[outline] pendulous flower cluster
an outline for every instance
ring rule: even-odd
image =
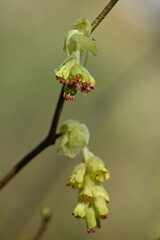
[[[78,202],[76,206],[73,211],[75,218],[81,219],[85,219],[88,233],[95,232],[95,228],[100,228],[100,219],[106,219],[109,211],[108,212],[107,204],[110,201],[108,193],[102,185],[102,182],[109,179],[110,175],[107,169],[106,169],[102,160],[91,152],[89,150],[87,147],[84,147],[83,152],[84,157],[83,162],[76,167],[72,174],[68,179],[68,183],[67,185],[79,190],[78,198]]]
[[[62,135],[60,141],[58,151],[68,156],[73,157],[80,153],[80,148],[83,154],[83,161],[75,167],[74,171],[68,179],[67,186],[70,186],[74,189],[78,189],[78,201],[76,206],[73,211],[73,215],[78,219],[85,219],[88,233],[95,232],[95,228],[100,228],[100,219],[106,219],[108,215],[108,211],[107,204],[110,201],[109,196],[102,184],[104,181],[109,179],[110,175],[104,164],[103,160],[90,151],[87,146],[89,139],[89,133],[87,128],[85,125],[73,120],[68,120],[62,125],[61,130]]]
[[[66,37],[64,46],[64,50],[68,56],[62,63],[55,71],[56,78],[60,83],[64,85],[64,98],[71,101],[74,100],[75,96],[77,92],[81,92],[88,93],[95,89],[95,82],[94,78],[90,75],[89,71],[80,63],[81,61],[81,56],[87,52],[85,51],[90,51],[93,55],[97,55],[97,51],[96,44],[95,40],[89,36],[91,32],[91,25],[87,19],[79,19],[78,21],[77,19],[73,25],[73,29],[68,32]]]

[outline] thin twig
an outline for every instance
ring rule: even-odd
[[[60,116],[63,106],[64,102],[63,93],[63,86],[60,94],[59,97],[53,118],[49,132],[46,138],[41,142],[34,148],[28,153],[19,161],[18,161],[16,165],[11,168],[7,173],[0,181],[0,191],[19,171],[29,163],[32,159],[38,155],[48,147],[54,144],[56,140],[60,135],[61,134],[56,134],[57,127]]]
[[[42,222],[36,234],[36,235],[33,240],[40,240],[47,229],[48,223],[50,222]]]
[[[119,0],[111,0],[107,5],[97,17],[92,23],[92,31],[90,32],[93,32],[101,22],[111,10]]]
[[[46,217],[44,218],[46,219],[42,219],[41,223],[38,229],[34,238],[32,239],[35,240],[40,240],[46,231],[48,227],[48,225],[51,219],[51,215]]]
[[[47,138],[49,142],[49,143],[53,145],[54,144],[56,139],[57,139],[56,134],[57,129],[59,120],[60,118],[61,113],[63,108],[64,102],[65,100],[63,96],[64,90],[64,85],[61,90],[61,93],[60,93],[58,101],[56,106],[55,113],[54,113],[52,122],[50,128]]]
[[[53,118],[49,132],[46,138],[33,149],[16,164],[0,181],[0,190],[22,169],[34,158],[51,145],[55,144],[56,139],[60,136],[60,134],[56,134],[57,129],[60,116],[63,108],[64,103],[63,90],[63,86],[61,92],[62,93],[60,93],[56,108],[54,113]],[[95,30],[100,23],[111,10],[118,1],[119,0],[111,0],[98,16],[96,18],[93,22],[92,25],[92,32]]]

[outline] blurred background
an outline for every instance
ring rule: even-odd
[[[111,174],[110,180],[105,184],[111,199],[109,206],[110,213],[108,219],[102,222],[102,228],[89,236],[86,232],[84,221],[76,221],[71,214],[77,200],[77,192],[65,186],[67,178],[72,171],[75,165],[81,161],[81,155],[74,159],[56,155],[56,146],[51,147],[37,157],[16,176],[3,190],[0,194],[0,240],[29,240],[34,236],[40,222],[39,209],[45,204],[52,209],[53,218],[43,239],[48,240],[94,240],[101,239],[116,240],[157,240],[160,236],[160,106],[160,100],[159,96],[160,84],[160,0],[120,0],[106,18],[99,26],[92,35],[96,39],[99,52],[98,57],[90,56],[87,65],[90,72],[96,80],[96,89],[92,94],[84,95],[79,94],[74,102],[66,102],[64,107],[59,126],[64,120],[72,118],[88,125],[91,135],[89,147],[92,151],[103,159]],[[54,70],[63,60],[66,56],[62,49],[66,32],[70,30],[75,19],[86,17],[91,23],[108,2],[104,0],[83,0],[79,1],[71,0],[45,0],[0,0],[0,173],[1,177],[24,155],[41,141],[46,135],[48,131],[61,87],[54,77]]]

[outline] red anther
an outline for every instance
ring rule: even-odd
[[[91,233],[91,229],[87,229],[87,233]]]
[[[71,97],[72,102],[75,98],[76,97]]]
[[[86,90],[85,89],[84,87],[80,87],[82,88],[80,89],[82,92]]]
[[[60,77],[56,76],[56,80],[59,80],[59,78]]]
[[[82,83],[83,87],[86,88],[87,87],[87,83]]]
[[[95,229],[91,229],[91,232],[94,233],[95,231]]]
[[[90,87],[93,91],[95,88],[95,86],[90,86]]]
[[[82,84],[78,82],[77,84],[77,82],[73,85],[80,87]]]
[[[91,92],[91,89],[86,89],[86,93],[87,93]]]
[[[101,215],[100,218],[102,219],[106,219],[108,217],[105,215]]]
[[[72,97],[70,96],[68,96],[67,100],[71,101],[75,100],[74,99],[73,95]]]
[[[83,83],[78,82],[80,83],[75,83],[76,88],[80,90],[81,90],[82,84]]]
[[[74,78],[74,81],[78,81],[76,82],[80,81],[80,77],[78,76]]]
[[[70,97],[67,95],[65,95],[65,99],[68,100],[70,100]]]
[[[59,82],[61,83],[65,83],[65,79],[62,78],[62,80],[61,78]]]
[[[73,84],[73,83],[74,82],[70,81],[66,83],[67,87],[71,88]]]
[[[87,87],[91,86],[91,83],[87,83]]]
[[[79,84],[80,83],[75,83],[75,87],[76,89],[80,89]]]

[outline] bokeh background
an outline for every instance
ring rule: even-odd
[[[87,235],[84,221],[76,221],[71,214],[77,200],[77,192],[65,186],[66,180],[75,165],[81,161],[81,155],[74,159],[56,155],[56,146],[51,147],[37,157],[16,176],[3,190],[0,194],[0,240],[27,240],[32,239],[40,223],[39,210],[45,204],[52,209],[53,218],[43,240],[89,240],[105,239],[112,240],[157,240],[160,236],[160,97],[160,4],[160,0],[120,0],[119,2],[92,35],[97,41],[99,52],[98,58],[90,55],[87,66],[97,83],[96,91],[89,95],[77,95],[75,102],[66,102],[61,118],[60,123],[69,118],[77,119],[87,125],[91,134],[89,148],[103,159],[111,173],[111,179],[105,184],[111,198],[109,206],[110,213],[108,219],[102,222],[102,228],[94,234]],[[86,17],[92,22],[108,1],[102,0],[83,0],[79,1],[71,0],[0,0],[0,173],[1,177],[25,154],[44,138],[48,131],[61,86],[54,79],[54,70],[62,61],[66,57],[62,49],[65,36],[75,19]]]

